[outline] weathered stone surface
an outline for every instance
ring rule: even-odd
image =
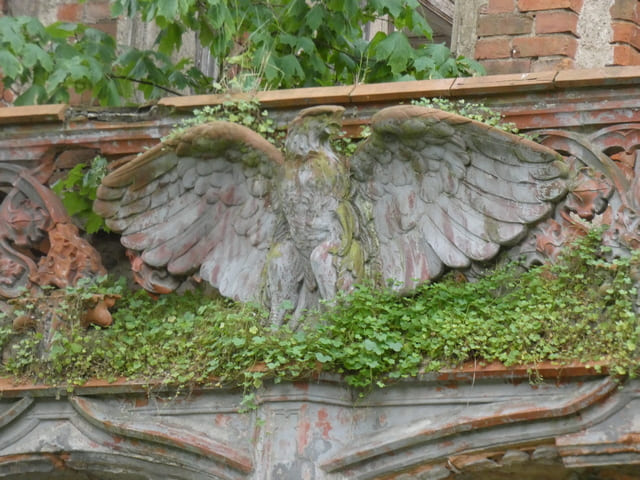
[[[87,477],[104,480],[115,478],[142,480],[161,478],[200,480],[241,479],[265,480],[464,479],[478,478],[567,479],[575,466],[577,475],[589,468],[591,479],[608,478],[611,471],[638,458],[639,394],[637,382],[620,389],[616,382],[598,377],[565,378],[561,383],[530,385],[503,369],[501,382],[490,379],[456,383],[455,389],[430,377],[376,390],[362,400],[340,383],[324,380],[311,384],[267,385],[257,392],[257,410],[240,413],[241,394],[224,389],[195,391],[186,397],[160,392],[148,396],[131,387],[94,386],[67,398],[64,391],[3,387],[4,396],[0,403],[0,478],[36,478],[47,473],[74,480]],[[621,452],[602,465],[602,449]]]
[[[104,274],[106,273],[96,250],[85,240],[79,236],[78,229],[72,223],[59,199],[25,170],[6,163],[0,163],[0,190],[3,194],[0,205],[0,298],[13,298],[34,286],[53,285],[59,287],[74,285],[80,278]]]
[[[579,235],[596,226],[607,226],[604,236],[605,243],[613,249],[616,255],[627,256],[634,250],[640,247],[640,230],[638,226],[640,215],[640,195],[638,169],[635,152],[640,144],[640,130],[637,125],[627,124],[602,129],[588,135],[559,130],[541,130],[542,143],[566,154],[571,165],[570,187],[568,194],[557,206],[553,217],[541,223],[534,228],[532,237],[519,248],[533,260],[543,261],[556,258],[563,246]],[[612,150],[616,153],[610,156],[605,153]]]
[[[340,128],[343,108],[329,106],[306,109],[291,123],[284,158],[272,145],[247,128],[219,121],[195,127],[157,147],[110,174],[104,180],[94,207],[112,229],[123,233],[122,244],[129,249],[140,284],[157,293],[172,290],[194,271],[228,297],[241,300],[263,300],[271,310],[271,322],[281,324],[286,312],[282,305],[293,305],[293,328],[300,313],[363,281],[381,279],[406,292],[418,284],[438,277],[448,268],[463,268],[495,258],[501,247],[515,244],[526,235],[527,227],[545,218],[565,192],[564,169],[557,153],[525,139],[456,115],[414,106],[389,107],[372,118],[372,134],[348,161],[334,151],[329,140]]]
[[[582,367],[576,382],[560,378],[557,383],[529,387],[525,377],[511,371],[500,376],[496,366],[440,374],[435,383],[403,383],[354,402],[353,392],[329,382],[268,387],[260,391],[257,411],[247,414],[237,413],[241,395],[225,391],[194,392],[191,397],[146,398],[143,385],[127,385],[120,381],[104,386],[95,381],[76,391],[87,400],[90,422],[55,387],[1,384],[0,476],[9,479],[121,479],[172,478],[337,479],[450,478],[478,480],[504,478],[559,480],[637,478],[640,399],[637,381],[620,388],[590,378],[589,370]],[[531,78],[488,78],[459,85],[468,90],[441,89],[444,93],[478,95],[523,128],[542,133],[541,141],[565,155],[573,168],[569,192],[550,220],[540,225],[554,241],[564,241],[561,232],[589,217],[613,220],[620,235],[612,238],[625,248],[638,248],[637,213],[639,206],[637,164],[640,101],[637,93],[638,67],[553,73],[528,84]],[[96,123],[90,116],[70,123],[7,125],[0,133],[0,160],[36,165],[53,144],[60,151],[69,146],[85,146],[113,156],[140,151],[142,146],[154,144],[171,121],[167,119],[121,124]],[[351,121],[366,122],[377,106],[394,98],[390,85],[379,90],[371,86],[362,97],[349,97]],[[467,473],[453,470],[449,459],[476,454],[496,464],[495,468]],[[431,94],[428,84],[402,84],[403,99]],[[539,458],[540,448],[558,448],[555,460]],[[556,377],[556,366],[540,366],[542,375]],[[181,105],[187,107],[201,100],[185,98]],[[285,110],[279,118],[290,119],[295,114]],[[561,244],[550,242],[549,256]],[[288,102],[284,93],[276,101]],[[314,91],[314,103],[322,92]],[[553,239],[554,228],[561,234]]]

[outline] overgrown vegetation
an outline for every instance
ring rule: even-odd
[[[341,373],[350,385],[364,389],[469,361],[500,361],[506,365],[531,364],[548,359],[559,363],[574,361],[606,361],[614,374],[636,375],[640,333],[640,324],[634,308],[639,296],[635,285],[640,259],[640,251],[627,258],[611,259],[609,250],[601,244],[600,230],[593,230],[565,251],[555,264],[541,266],[525,271],[514,264],[500,269],[475,283],[461,281],[458,274],[418,289],[413,296],[400,296],[390,290],[379,290],[365,285],[339,297],[331,308],[308,315],[307,328],[298,332],[266,326],[267,313],[258,307],[234,304],[222,298],[208,298],[201,293],[171,294],[156,299],[142,291],[124,295],[114,310],[114,325],[106,330],[80,327],[80,303],[95,294],[123,294],[126,290],[122,283],[99,282],[68,289],[55,314],[65,322],[54,334],[48,357],[37,359],[44,333],[15,334],[8,326],[0,330],[1,343],[12,353],[2,366],[2,374],[43,382],[75,386],[92,377],[111,380],[121,376],[179,386],[221,384],[243,386],[248,394],[266,379],[309,378],[319,370]],[[38,299],[29,303],[37,309]]]
[[[96,197],[96,192],[104,176],[108,173],[107,164],[107,159],[101,156],[96,156],[89,166],[82,162],[76,165],[51,187],[61,200],[68,214],[74,218],[87,233],[95,233],[102,230],[109,231],[104,219],[95,213],[92,207]]]
[[[247,100],[229,100],[217,105],[209,106],[193,110],[193,116],[183,120],[173,129],[166,138],[170,139],[178,136],[185,132],[188,128],[217,120],[227,121],[239,124],[249,128],[258,133],[279,148],[284,148],[284,142],[286,135],[286,130],[277,128],[273,119],[269,117],[269,111],[262,108],[258,100],[254,98]],[[362,127],[360,139],[354,140],[345,135],[332,139],[332,144],[336,151],[345,155],[353,154],[360,140],[368,137],[371,133],[369,127]]]
[[[204,91],[211,82],[193,66],[190,58],[175,62],[167,55],[159,51],[128,49],[119,50],[115,39],[102,31],[77,23],[58,22],[45,27],[37,18],[1,16],[0,21],[0,64],[2,68],[2,79],[5,89],[11,89],[16,95],[15,105],[21,105],[69,102],[71,93],[90,92],[92,99],[98,100],[101,105],[117,106],[135,101],[136,92],[140,91],[148,99],[175,94],[180,90],[189,89],[198,92]]]
[[[269,116],[269,112],[261,107],[259,101],[254,98],[249,100],[229,100],[217,105],[209,106],[205,106],[201,109],[194,109],[192,117],[182,120],[170,133],[167,138],[173,138],[178,136],[185,132],[188,128],[217,120],[227,121],[245,126],[260,134],[268,140],[278,146],[282,146],[282,141],[285,133],[276,130],[275,122]]]
[[[158,34],[149,50],[117,45],[115,38],[99,30],[79,23],[59,22],[45,26],[36,18],[0,16],[0,62],[4,87],[16,93],[15,105],[68,102],[73,93],[90,93],[91,102],[114,106],[140,102],[140,92],[147,101],[165,96],[234,90],[251,91],[269,89],[466,76],[484,72],[478,63],[463,57],[454,57],[446,45],[430,43],[433,32],[420,12],[418,0],[385,0],[308,2],[304,0],[286,2],[237,0],[233,2],[218,0],[114,0],[111,4],[113,17],[140,17],[142,21],[158,28]],[[184,37],[195,38],[204,51],[208,51],[217,72],[210,78],[189,58],[179,58]],[[368,41],[364,32],[376,21],[392,26],[390,34],[385,27]],[[408,32],[422,40],[417,47],[409,38]]]
[[[432,30],[419,11],[420,5],[417,0],[349,0],[314,2],[295,0],[286,2],[239,0],[232,2],[217,0],[183,0],[170,2],[154,0],[116,0],[113,4],[113,14],[132,17],[139,14],[145,22],[154,22],[161,28],[155,44],[159,52],[169,55],[179,49],[185,32],[195,32],[201,45],[208,50],[220,69],[219,87],[233,87],[249,90],[264,88],[285,88],[320,85],[352,84],[356,82],[371,83],[385,81],[466,76],[483,70],[476,62],[460,57],[455,58],[445,44],[431,44]],[[387,28],[383,28],[368,41],[364,32],[375,21],[383,22]],[[408,32],[427,42],[414,47],[409,39]]]
[[[470,102],[464,99],[453,100],[446,98],[437,97],[435,98],[423,98],[410,102],[414,105],[438,109],[448,112],[457,114],[488,125],[492,126],[509,133],[518,134],[519,130],[515,124],[510,122],[505,122],[502,115],[486,105],[481,103]]]

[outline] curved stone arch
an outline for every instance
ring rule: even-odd
[[[561,130],[543,130],[535,133],[543,137],[540,143],[553,149],[566,156],[573,156],[584,165],[604,174],[611,180],[619,193],[620,193],[622,198],[629,189],[629,181],[624,174],[611,158],[604,152],[598,143],[593,141],[591,136],[586,136],[578,133]],[[621,198],[624,204],[625,199]]]
[[[609,154],[618,150],[623,150],[629,152],[640,149],[640,124],[636,123],[627,123],[625,124],[619,124],[601,129],[589,135],[590,140],[603,151]]]
[[[256,394],[256,412],[239,412],[242,393],[224,389],[194,391],[190,396],[146,397],[134,385],[81,387],[86,394],[68,398],[58,389],[27,387],[7,394],[30,395],[20,399],[0,399],[0,480],[162,480],[419,480],[441,478],[495,478],[494,473],[513,471],[513,478],[567,478],[572,469],[617,468],[639,463],[637,415],[640,397],[637,380],[622,385],[602,374],[588,373],[588,369],[566,367],[574,377],[563,378],[557,366],[552,367],[558,381],[529,386],[527,369],[495,371],[495,366],[475,366],[401,383],[373,392],[359,402],[345,384],[327,380],[305,384],[267,384]],[[558,476],[533,475],[539,469],[558,470]]]
[[[107,479],[148,480],[159,478],[175,480],[243,480],[253,469],[253,461],[247,449],[233,447],[215,439],[220,430],[210,426],[207,433],[195,432],[177,422],[167,422],[152,416],[125,413],[130,398],[119,404],[119,409],[114,408],[112,403],[98,400],[74,397],[58,400],[51,398],[36,399],[26,397],[19,400],[4,400],[1,405],[0,422],[0,478],[14,479],[63,478],[67,480]]]
[[[87,480],[91,479],[110,480],[149,480],[159,478],[171,480],[206,479],[218,480],[226,477],[206,475],[200,476],[196,473],[173,465],[153,462],[138,458],[111,453],[86,451],[74,451],[70,452],[42,452],[0,457],[0,478],[15,480]]]

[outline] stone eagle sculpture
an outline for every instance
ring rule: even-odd
[[[289,308],[294,326],[302,311],[362,281],[391,282],[400,290],[409,290],[442,274],[448,268],[463,268],[495,258],[502,246],[512,246],[525,236],[529,227],[547,216],[566,191],[564,163],[556,152],[533,142],[461,116],[418,106],[389,107],[374,115],[371,125],[372,133],[347,160],[332,148],[330,140],[341,130],[343,107],[323,106],[304,109],[290,124],[284,154],[252,129],[220,120],[196,126],[148,151],[104,178],[93,209],[106,218],[108,227],[122,234],[121,243],[129,250],[137,280],[149,291],[161,293],[175,290],[186,277],[195,274],[218,289],[222,295],[241,301],[261,301],[271,309],[271,322],[280,324]]]

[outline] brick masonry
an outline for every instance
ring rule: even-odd
[[[579,48],[590,49],[590,40],[587,35],[581,35],[579,25],[581,20],[588,23],[590,28],[611,29],[611,34],[603,33],[605,38],[599,42],[609,42],[604,47],[609,54],[599,56],[603,63],[597,67],[640,65],[640,3],[636,0],[614,0],[608,12],[604,3],[603,14],[597,18],[608,22],[605,15],[610,15],[610,25],[594,24],[588,15],[593,15],[593,8],[588,12],[584,0],[490,0],[478,10],[476,40],[474,57],[483,64],[489,74],[519,73],[578,68],[584,67],[578,54]]]
[[[619,65],[636,65],[640,64],[640,3],[636,0],[615,0],[614,4],[611,9],[613,36],[612,40],[614,64]]]

